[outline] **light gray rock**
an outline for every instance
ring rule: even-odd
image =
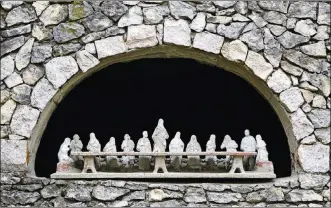
[[[254,22],[257,27],[261,28],[268,24],[268,22],[267,22],[263,19],[259,13],[253,12],[251,12],[253,13],[247,16]]]
[[[32,35],[33,37],[37,38],[38,41],[47,40],[51,39],[52,38],[52,34],[49,29],[48,29],[41,23],[35,23],[33,24]]]
[[[222,204],[232,203],[235,202],[239,202],[242,198],[241,194],[237,193],[223,193],[211,192],[207,192],[207,197],[208,201],[214,202]]]
[[[317,4],[317,2],[305,2],[301,4],[300,2],[294,2],[293,4],[292,2],[288,10],[288,14],[290,17],[303,18],[310,18],[314,20],[316,20]]]
[[[325,185],[329,182],[330,178],[330,176],[329,175],[311,174],[306,173],[304,174],[300,174],[299,177],[300,187],[304,189],[312,189],[319,190],[323,189]]]
[[[28,84],[29,85],[34,85],[44,74],[44,68],[40,66],[36,66],[36,65],[31,64],[29,65],[28,65],[24,71],[23,70],[22,76],[24,83]]]
[[[203,13],[199,12],[193,20],[190,25],[190,28],[195,31],[198,32],[202,32],[204,30],[206,23],[206,17],[205,13]]]
[[[2,30],[0,34],[1,34],[2,37],[9,37],[16,36],[28,33],[32,32],[31,31],[31,24],[26,25],[20,26],[17,27],[5,30]]]
[[[212,2],[213,1],[204,1],[200,4],[199,4],[196,6],[197,10],[197,11],[204,12],[209,12],[214,13],[216,11],[215,7]]]
[[[181,19],[176,21],[177,20],[174,20],[166,19],[164,23],[164,40],[163,38],[164,43],[187,46],[191,46],[191,39],[190,34],[191,36],[191,31],[189,27],[189,25],[186,21]]]
[[[95,67],[100,61],[92,55],[85,50],[81,50],[83,51],[78,51],[76,54],[76,58],[79,68],[84,72],[85,72],[91,68]]]
[[[286,199],[287,202],[302,202],[319,201],[323,201],[323,197],[312,190],[301,190],[297,189],[292,191],[291,191],[287,194]]]
[[[46,64],[45,63],[45,68],[47,79],[52,83],[55,88],[59,88],[60,87],[69,79],[75,74],[77,73],[79,69],[75,60],[75,59],[70,56],[65,56],[61,57],[57,57],[52,59]]]
[[[291,62],[311,72],[317,72],[317,73],[321,72],[322,68],[322,62],[314,58],[312,58],[300,52],[293,50],[287,50],[284,54],[285,58]]]
[[[52,46],[50,45],[37,45],[39,46],[34,46],[32,49],[31,59],[31,63],[42,63],[46,61],[47,59],[52,57]]]
[[[307,113],[311,111],[312,110],[312,106],[311,108],[310,104],[306,103],[301,107],[304,112]]]
[[[248,193],[246,199],[246,201],[252,203],[256,203],[264,201],[266,199],[266,195],[265,192],[261,191],[262,192],[256,192]]]
[[[1,139],[1,166],[2,170],[19,171],[25,170],[27,166],[26,162],[27,146],[27,140],[9,140]]]
[[[318,8],[318,12],[317,23],[320,24],[330,25],[331,20],[329,19],[331,18],[330,13],[330,5],[328,3],[324,2],[319,2]]]
[[[230,16],[235,14],[236,12],[232,6],[231,8],[225,9],[223,9],[216,11],[216,16]]]
[[[304,98],[307,103],[311,103],[313,99],[314,95],[315,94],[308,90],[301,89],[302,94]]]
[[[318,91],[318,88],[309,84],[308,82],[303,82],[300,84],[300,88],[314,92]]]
[[[299,161],[304,171],[312,173],[326,173],[330,168],[329,160],[330,148],[326,145],[324,145],[320,143],[317,143],[313,145],[301,145],[298,149],[298,151]]]
[[[285,61],[281,61],[280,64],[281,64],[281,68],[286,72],[295,76],[301,76],[301,75],[303,71],[304,70],[300,68],[289,63]]]
[[[184,197],[184,201],[188,203],[199,203],[206,202],[206,195],[203,189],[201,188],[187,188]]]
[[[40,16],[42,13],[49,5],[50,4],[49,1],[35,1],[37,2],[33,2],[32,5],[34,8],[36,12],[37,16]]]
[[[132,6],[136,5],[141,1],[123,1],[123,4]]]
[[[245,15],[248,11],[248,6],[247,2],[241,1],[236,1],[238,2],[234,5],[234,9],[240,14]]]
[[[197,33],[194,38],[193,45],[194,48],[197,48],[204,51],[209,52],[216,54],[219,54],[222,46],[223,44],[224,39],[223,37],[212,33],[206,32],[200,32],[202,33]]]
[[[53,28],[53,36],[55,41],[59,43],[63,43],[80,37],[84,34],[85,34],[85,30],[83,26],[80,24],[73,22],[69,22],[71,23],[61,23]]]
[[[69,44],[65,44],[55,45],[53,48],[53,55],[56,56],[64,56],[69,54],[72,53],[79,51],[82,47],[83,46],[77,43],[67,43]]]
[[[313,56],[322,57],[326,57],[327,53],[326,52],[325,42],[324,41],[320,41],[318,42],[313,44],[301,46],[300,48],[302,52],[308,55]]]
[[[11,10],[11,9],[20,5],[24,3],[24,1],[1,1],[1,7],[6,10]]]
[[[250,19],[240,14],[236,13],[236,14],[232,16],[232,20],[234,21],[243,22],[250,22]]]
[[[143,19],[142,10],[140,7],[136,6],[133,6],[135,7],[132,7],[122,16],[118,22],[118,27],[124,27],[132,25],[138,25],[143,23]]]
[[[207,191],[218,192],[223,192],[225,190],[230,190],[230,186],[229,185],[214,183],[204,183],[202,184],[203,188]]]
[[[19,36],[5,41],[1,43],[0,48],[0,56],[4,56],[3,55],[13,51],[19,48],[25,43],[24,36]]]
[[[40,195],[38,192],[34,192],[16,191],[5,191],[5,189],[2,193],[3,198],[1,199],[5,199],[1,202],[4,202],[6,204],[10,204],[20,206],[25,205],[32,204],[37,201],[40,197]]]
[[[92,196],[97,199],[103,201],[111,201],[116,199],[130,192],[128,189],[117,188],[111,187],[106,187],[98,185],[99,186],[94,187],[92,192]]]
[[[1,58],[0,60],[1,64],[0,63],[1,76],[1,80],[5,79],[7,77],[13,73],[14,72],[15,64],[14,59],[13,61],[13,57],[12,55],[8,55],[6,56]]]
[[[264,43],[265,47],[264,54],[266,58],[274,67],[278,67],[281,59],[282,57],[282,50],[280,44],[274,38],[269,29],[265,28],[264,31]]]
[[[196,8],[187,3],[179,1],[170,1],[169,4],[170,13],[177,19],[181,19],[181,18],[185,19],[189,19],[191,20],[195,17],[196,13]]]
[[[266,80],[268,76],[272,73],[273,69],[272,65],[267,62],[261,55],[253,51],[249,51],[246,59],[245,64],[252,70],[254,74],[261,78],[261,79]]]
[[[297,22],[295,27],[294,30],[296,32],[301,34],[301,35],[309,37],[315,35],[317,32],[315,28],[316,28],[316,26],[313,22],[312,20],[308,19],[304,20],[301,20]]]
[[[289,4],[289,2],[287,1],[278,1],[280,2],[274,1],[258,1],[258,5],[263,9],[267,10],[276,11],[284,13],[287,13],[288,8]]]
[[[11,88],[23,83],[23,81],[21,77],[18,73],[15,72],[13,73],[4,80],[5,83],[8,88]]]
[[[66,189],[66,193],[65,198],[70,199],[72,199],[83,202],[87,202],[91,200],[92,199],[91,194],[92,189],[93,188],[80,185],[71,185]]]
[[[298,109],[297,111],[291,114],[290,115],[291,122],[292,124],[294,134],[297,139],[298,140],[299,140],[309,135],[314,132],[314,127],[312,123],[309,121],[307,117],[301,109]]]
[[[227,8],[231,7],[235,5],[237,1],[213,1],[214,5],[218,8],[224,9],[222,8]]]
[[[279,202],[284,201],[284,194],[282,190],[282,188],[278,188],[272,187],[266,190],[266,201],[269,202]]]
[[[286,23],[286,19],[287,19],[286,15],[275,11],[268,11],[263,14],[263,19],[270,23],[281,25],[284,25]]]
[[[303,97],[299,88],[295,87],[292,87],[280,93],[280,100],[284,105],[286,109],[290,112],[293,112],[297,110],[304,102],[304,101]]]
[[[29,64],[31,56],[31,52],[34,41],[34,38],[30,38],[20,49],[16,55],[15,59],[16,67],[19,71],[26,67]]]
[[[18,106],[17,106],[12,118],[12,121],[10,125],[12,132],[18,135],[24,136],[29,138],[36,123],[40,113],[39,111],[26,105],[20,105]]]
[[[241,184],[243,185],[233,185],[232,184],[231,189],[233,192],[245,194],[253,191],[253,187],[252,189],[253,186],[247,185]]]
[[[26,105],[30,103],[31,86],[24,84],[22,84],[17,86],[12,89],[12,99],[21,104],[25,104]]]
[[[309,135],[311,136],[306,137],[303,139],[302,139],[300,143],[303,144],[315,144],[316,142],[316,137],[313,135]],[[304,108],[303,106],[303,109],[305,112]],[[308,106],[310,105],[308,104],[307,104]]]
[[[29,23],[35,21],[37,18],[36,14],[33,7],[31,5],[27,4],[20,6],[13,9],[9,12],[8,13],[5,20],[7,24],[7,26],[11,26],[23,23]]]
[[[279,93],[280,93],[285,90],[291,87],[291,79],[280,69],[278,69],[268,78],[267,83],[268,85],[274,92]]]
[[[247,24],[244,28],[242,32],[243,33],[245,33],[255,29],[259,29],[258,28],[255,24],[254,22],[251,22]]]
[[[141,48],[150,47],[154,46],[158,44],[158,41],[156,35],[156,27],[153,25],[139,25],[135,26],[129,26],[128,28],[127,37],[127,41],[126,43],[129,49],[136,48]]]
[[[52,185],[45,186],[40,192],[41,196],[45,199],[47,199],[61,196],[61,188],[56,184],[50,184]]]
[[[16,104],[13,100],[8,100],[8,101],[4,103],[1,107],[1,124],[9,124],[15,109],[17,105]]]
[[[324,96],[329,96],[330,94],[330,78],[322,74],[313,74],[312,78],[309,81],[316,87],[321,90]]]
[[[83,2],[79,4],[69,4],[68,8],[69,14],[69,20],[76,20],[81,19],[88,16],[93,13],[93,7],[87,2]]]
[[[162,6],[157,6],[153,7],[143,8],[143,12],[144,22],[146,24],[157,24],[163,22],[163,18],[168,15],[170,11],[169,10],[168,6],[164,6],[164,5]]]
[[[57,91],[51,84],[47,79],[44,78],[40,80],[33,89],[31,96],[31,104],[32,106],[40,109],[41,110],[45,109],[44,108],[47,104],[50,101]]]
[[[286,28],[282,26],[278,25],[275,25],[269,24],[268,23],[267,28],[269,28],[272,34],[276,36],[280,36],[282,34],[286,31]]]
[[[247,43],[248,47],[252,49],[253,51],[257,52],[264,49],[263,35],[261,30],[259,29],[254,29],[241,35],[240,40],[246,43]]]
[[[41,15],[39,19],[43,22],[45,26],[51,25],[55,25],[60,23],[64,21],[68,16],[68,7],[67,5],[57,4],[52,4],[46,8]]]
[[[205,30],[209,32],[216,33],[217,33],[217,25],[216,24],[208,23],[207,23],[205,27]]]
[[[224,43],[224,44],[221,51],[222,55],[229,60],[237,62],[245,62],[248,50],[248,48],[244,43],[239,40],[235,40],[233,41]]]
[[[227,25],[221,24],[217,27],[217,33],[220,35],[230,39],[238,39],[239,36],[243,30],[247,23],[239,22],[233,22],[229,24],[231,25]]]
[[[125,14],[128,9],[129,8],[120,2],[118,1],[104,1],[101,6],[100,8],[103,13],[107,16],[111,18],[112,20],[117,21],[121,16]]]
[[[327,128],[315,129],[314,133],[318,140],[324,144],[329,144],[330,142],[330,127]]]
[[[282,45],[284,47],[287,49],[289,49],[294,47],[300,44],[305,43],[309,41],[309,37],[302,36],[288,31],[285,31],[281,36],[277,37],[277,39]]]
[[[119,28],[116,26],[112,26],[114,27],[111,27],[107,29],[106,30],[104,36],[104,37],[113,36],[121,34],[125,34],[125,30],[123,28]]]
[[[181,207],[185,205],[186,204],[181,201],[173,200],[166,200],[168,201],[159,202],[155,202],[150,204],[150,207]]]
[[[10,93],[8,89],[4,89],[6,90],[1,90],[0,93],[1,99],[0,104],[4,104],[5,102],[9,100],[10,96]]]
[[[325,109],[326,107],[326,102],[325,98],[321,95],[317,95],[313,98],[312,107],[321,108]]]
[[[232,22],[232,17],[224,16],[214,16],[210,14],[208,14],[207,13],[206,18],[207,23],[222,24],[227,24],[231,22]]]
[[[113,25],[113,21],[111,20],[106,16],[100,12],[96,12],[83,19],[83,23],[85,27],[94,32],[99,31],[105,30],[106,29]]]
[[[124,53],[127,51],[127,47],[125,43],[124,44],[123,36],[116,36],[114,37],[110,37],[103,39],[95,41],[96,51],[97,49],[98,59],[99,59],[118,54]]]
[[[88,53],[92,54],[96,54],[96,50],[95,45],[94,43],[89,43],[85,45],[85,49]]]
[[[311,121],[315,128],[322,128],[329,127],[330,125],[330,110],[326,109],[313,109],[308,115],[308,117]]]
[[[326,190],[325,189],[322,193],[322,196],[328,201],[325,205],[325,207],[329,207],[331,205],[330,202],[331,197],[330,188]]]

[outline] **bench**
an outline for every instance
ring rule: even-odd
[[[76,156],[82,156],[84,159],[84,167],[82,173],[88,173],[89,169],[93,173],[97,173],[95,166],[94,158],[102,156],[155,156],[155,161],[154,174],[157,173],[159,169],[163,169],[163,173],[168,173],[167,168],[162,164],[165,164],[165,157],[168,156],[232,156],[233,158],[232,166],[229,173],[236,173],[237,169],[241,173],[245,173],[243,166],[243,156],[254,156],[258,153],[254,152],[224,152],[219,152],[100,152],[96,153],[90,152],[72,152],[71,155]]]

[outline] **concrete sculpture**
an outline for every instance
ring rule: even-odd
[[[183,152],[184,150],[184,144],[180,137],[180,132],[177,132],[174,138],[170,141],[169,148],[169,152]],[[181,166],[181,164],[182,156],[170,156],[170,163],[173,168],[177,171],[179,171]]]
[[[148,134],[147,131],[144,131],[143,133],[143,137],[138,140],[136,149],[137,149],[138,152],[152,152],[151,144],[148,138]],[[139,156],[139,169],[142,170],[149,170],[150,168],[151,157],[149,156]]]
[[[200,144],[199,144],[195,135],[192,135],[190,140],[186,148],[186,152],[194,153],[195,152],[201,152],[202,150]],[[201,169],[200,158],[200,156],[188,156],[188,159],[187,164],[190,169]]]
[[[121,145],[121,150],[122,148],[123,152],[134,152],[135,143],[131,140],[131,137],[127,134],[125,134],[124,139]],[[123,156],[122,159],[122,164],[127,168],[133,165],[134,156]]]

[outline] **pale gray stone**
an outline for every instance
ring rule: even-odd
[[[27,148],[27,140],[9,140],[1,139],[1,166],[2,170],[6,170],[17,171],[25,170],[27,166],[26,162]]]
[[[229,190],[230,188],[230,186],[229,185],[214,183],[204,183],[202,184],[203,188],[207,191],[218,192],[223,192],[225,190]]]
[[[83,1],[81,4],[69,4],[68,8],[69,14],[69,19],[72,20],[76,20],[81,19],[88,16],[93,13],[93,9],[91,5],[86,2]]]
[[[328,146],[317,142],[316,144],[312,145],[301,145],[298,149],[298,151],[299,161],[304,171],[312,173],[326,173],[330,168],[329,159],[330,149]]]
[[[94,32],[99,31],[105,30],[106,29],[113,25],[113,21],[111,20],[106,16],[100,12],[95,12],[87,17],[82,21],[85,27]]]
[[[318,9],[318,14],[317,23],[320,24],[330,25],[331,22],[330,17],[331,19],[330,12],[331,14],[330,9],[330,4],[329,4],[325,2],[319,2]]]
[[[262,31],[259,29],[254,29],[241,35],[240,40],[246,43],[247,43],[248,47],[257,52],[264,49],[263,36]]]
[[[301,20],[297,22],[295,27],[294,31],[301,34],[301,35],[310,37],[311,36],[315,35],[317,32],[315,28],[316,28],[316,26],[313,22],[312,20],[308,19],[304,20]]]
[[[315,92],[318,91],[318,88],[309,84],[308,82],[303,82],[300,84],[300,88],[311,91]]]
[[[94,187],[92,192],[92,196],[97,199],[103,201],[111,201],[116,199],[130,192],[128,189],[117,188],[111,187],[106,187],[98,185],[99,186]]]
[[[150,207],[182,207],[186,204],[180,201],[174,200],[166,200],[168,201],[159,202],[155,202],[150,204]]]
[[[29,204],[33,204],[35,202],[40,198],[40,194],[38,192],[34,192],[16,191],[11,191],[9,192],[4,190],[2,193],[3,198],[1,199],[5,199],[2,202],[9,204],[20,206],[25,205],[29,206]]]
[[[45,199],[47,199],[61,196],[61,189],[58,185],[54,184],[50,184],[52,185],[45,186],[40,192],[41,196]]]
[[[310,18],[314,20],[316,20],[317,6],[317,2],[292,2],[288,10],[288,14],[290,17],[303,18]]]
[[[266,58],[274,67],[278,67],[282,57],[282,50],[280,44],[274,38],[269,29],[265,28],[264,31],[264,43],[265,47],[264,54]]]
[[[330,78],[322,74],[313,74],[312,78],[309,81],[316,87],[322,91],[323,95],[327,97],[328,96],[330,95]]]
[[[37,38],[38,41],[47,40],[51,39],[52,38],[52,34],[49,29],[48,29],[41,23],[35,23],[33,24],[32,35],[33,37]]]
[[[263,19],[259,13],[253,12],[251,12],[253,13],[247,16],[254,22],[257,27],[261,28],[268,24],[268,22],[267,22]]]
[[[39,46],[35,46],[32,48],[31,63],[42,63],[46,61],[47,59],[52,57],[52,46],[50,45],[37,45]]]
[[[90,152],[101,152],[101,145],[97,139],[94,133],[90,133],[90,139],[87,146],[87,150]]]
[[[112,26],[114,27],[109,27],[111,28],[106,29],[104,36],[104,37],[113,36],[121,34],[125,34],[126,31],[122,28],[118,28],[117,26]]]
[[[36,66],[36,65],[31,64],[29,65],[28,65],[24,71],[23,70],[22,76],[24,83],[28,84],[29,85],[34,85],[44,74],[44,68],[40,66]]]
[[[144,22],[146,24],[157,24],[163,22],[163,18],[168,15],[170,11],[169,10],[168,6],[161,5],[163,6],[157,6],[153,7],[143,8],[143,12]]]
[[[30,102],[31,87],[30,86],[25,84],[22,84],[17,86],[12,89],[12,99],[21,104],[29,104]]]
[[[241,1],[236,1],[238,2],[234,5],[234,9],[239,13],[243,15],[247,13],[248,11],[248,6],[247,2]]]
[[[37,2],[33,2],[32,5],[34,8],[36,12],[37,16],[40,16],[42,13],[49,5],[50,4],[49,1],[35,1]]]
[[[242,198],[241,194],[237,193],[223,193],[211,192],[207,192],[207,197],[208,201],[214,202],[222,204],[225,204],[235,202],[239,202]]]
[[[284,105],[286,109],[290,112],[293,112],[297,110],[304,102],[303,96],[302,95],[300,89],[296,87],[292,87],[280,93],[280,100]]]
[[[254,24],[256,23],[253,22],[251,22],[247,24],[244,28],[242,32],[243,33],[250,32],[248,31],[254,30],[259,28]]]
[[[213,33],[217,33],[217,25],[216,24],[208,23],[207,22],[205,29],[205,30],[210,32]]]
[[[267,26],[270,30],[272,34],[276,36],[280,36],[282,34],[286,31],[286,28],[282,26],[278,25],[276,25],[268,24]]]
[[[246,59],[245,64],[252,70],[254,74],[261,78],[261,79],[266,80],[268,76],[272,73],[273,69],[272,65],[267,62],[261,55],[253,51],[249,51]]]
[[[61,23],[53,28],[53,36],[55,41],[59,43],[63,43],[80,37],[84,34],[85,34],[85,30],[83,26],[80,24],[73,22],[69,23]]]
[[[40,113],[39,111],[26,105],[20,105],[18,106],[17,106],[12,118],[12,121],[10,125],[12,132],[18,135],[24,136],[29,138],[36,123]]]
[[[237,39],[241,33],[244,28],[246,24],[246,23],[237,22],[233,22],[229,24],[231,25],[226,26],[228,25],[220,24],[217,28],[217,32],[218,34],[226,37],[226,38],[233,39]]]
[[[9,137],[10,140],[21,140],[25,139],[25,137],[13,134],[10,134]]]
[[[7,77],[13,73],[14,72],[15,64],[14,59],[13,61],[13,57],[12,55],[8,55],[6,56],[1,58],[0,60],[1,64],[0,63],[1,76],[1,80],[5,79]]]
[[[9,124],[15,109],[17,105],[16,104],[13,100],[8,100],[8,101],[4,103],[1,107],[1,124]]]
[[[191,20],[195,17],[196,13],[196,8],[187,3],[179,1],[169,1],[169,5],[170,13],[177,19],[181,19],[181,18],[185,19],[189,19]]]
[[[315,144],[316,142],[316,137],[314,135],[310,135],[310,136],[303,138],[300,143],[303,144]],[[308,104],[307,104],[308,106],[310,105]]]
[[[118,1],[104,1],[101,6],[100,8],[103,13],[107,16],[111,18],[112,20],[117,21],[121,16],[125,14],[128,9],[129,8],[120,2]]]
[[[311,111],[312,109],[312,107],[307,103],[306,103],[301,107],[304,112],[307,113]]]
[[[68,6],[66,5],[56,4],[52,4],[46,8],[41,15],[39,19],[43,22],[45,26],[59,24],[59,23],[64,21],[68,16]]]
[[[231,8],[225,9],[223,9],[216,11],[216,16],[230,16],[235,14],[236,12],[232,6]]]
[[[202,32],[204,30],[206,23],[206,17],[205,13],[203,13],[199,12],[193,20],[190,25],[190,28],[195,31],[198,32]]]
[[[158,41],[156,35],[156,27],[153,25],[139,25],[135,26],[129,26],[128,28],[127,37],[127,41],[126,43],[129,49],[136,48],[141,48],[150,47],[154,46],[158,44]]]
[[[284,201],[284,194],[282,190],[282,188],[278,188],[272,187],[266,190],[266,201],[269,202],[277,202]]]
[[[270,23],[281,25],[284,25],[286,23],[286,19],[287,19],[286,15],[275,11],[268,11],[263,14],[263,19]]]
[[[315,174],[303,173],[305,174],[300,174],[299,177],[300,187],[304,189],[312,189],[319,190],[323,189],[325,185],[329,182],[330,178],[330,176],[329,175],[325,175]]]
[[[96,49],[94,43],[89,43],[85,45],[85,49],[88,53],[92,54],[96,54]]]
[[[65,56],[61,57],[57,57],[52,59],[46,64],[45,63],[45,68],[47,79],[52,83],[55,88],[59,88],[60,87],[69,79],[75,74],[77,73],[79,69],[75,60],[75,59],[70,56]]]
[[[18,73],[15,72],[13,73],[4,80],[5,83],[8,88],[11,88],[23,83],[23,81],[21,77]]]
[[[80,185],[71,185],[66,189],[66,193],[65,198],[69,199],[73,199],[78,201],[85,202],[89,201],[92,199],[91,194],[92,189],[93,188]]]
[[[245,62],[248,50],[248,48],[244,43],[239,40],[235,40],[233,41],[224,43],[224,44],[221,51],[222,55],[229,60],[237,62]]]
[[[287,50],[284,54],[285,58],[291,62],[311,72],[317,72],[317,73],[321,72],[322,68],[322,62],[321,61],[314,58],[312,58],[300,52],[293,50]]]
[[[216,10],[214,5],[213,5],[212,1],[203,1],[200,5],[199,3],[196,7],[198,12],[199,11],[204,12],[209,12],[214,13]]]
[[[44,78],[40,80],[33,89],[31,96],[31,104],[32,106],[40,109],[41,110],[45,109],[44,108],[47,104],[50,101],[57,91],[51,84],[47,79]]]
[[[251,20],[246,17],[242,15],[237,13],[238,14],[233,15],[232,18],[233,21],[244,22],[248,22]]]
[[[118,27],[124,27],[132,25],[138,25],[143,23],[142,9],[140,7],[136,6],[132,7],[122,16],[118,22]]]
[[[141,1],[123,1],[123,4],[132,6],[136,5]]]
[[[76,54],[76,58],[79,68],[84,72],[85,72],[91,68],[95,67],[100,61],[92,55],[85,50],[81,50],[83,51],[78,51]]]
[[[1,34],[2,37],[9,37],[16,36],[28,33],[32,32],[31,31],[31,24],[26,25],[20,26],[17,27],[5,30],[2,30],[0,34]]]
[[[11,9],[20,5],[24,3],[24,1],[1,1],[1,7],[6,10],[11,10]]]
[[[297,189],[292,191],[291,191],[287,194],[286,199],[287,202],[301,202],[318,201],[323,201],[323,197],[312,190],[301,190]]]
[[[325,205],[325,207],[330,207],[331,204],[330,203],[331,197],[330,188],[326,190],[325,189],[322,193],[322,196],[328,201]]]
[[[13,51],[19,48],[25,43],[24,36],[19,36],[5,41],[1,43],[0,48],[0,56],[4,56],[3,55]]]
[[[159,189],[154,189],[150,191],[149,194],[149,201],[153,202],[154,201],[161,201],[168,198],[171,198],[169,194],[168,196],[168,194],[163,191],[165,190]],[[181,197],[183,197],[183,194],[181,194]]]
[[[268,85],[274,92],[279,93],[280,93],[285,90],[291,87],[291,81],[289,77],[280,69],[279,69],[276,71],[268,78],[267,83]]]
[[[303,71],[304,70],[300,68],[289,63],[285,61],[281,61],[280,64],[281,64],[281,68],[286,72],[295,76],[301,76],[301,75]]]
[[[127,47],[125,43],[124,44],[123,36],[116,36],[114,37],[110,37],[103,39],[95,41],[95,44],[98,56],[98,59],[104,58],[110,56],[116,55],[117,54],[124,53],[127,51]]]
[[[219,8],[227,8],[231,7],[235,5],[237,1],[213,1],[214,5]]]
[[[294,29],[296,25],[296,22],[299,20],[296,18],[288,18],[286,24],[287,29]]]
[[[69,54],[72,53],[79,51],[82,47],[83,46],[77,43],[67,43],[69,44],[65,44],[55,45],[53,48],[53,55],[56,56],[64,56]]]
[[[227,24],[231,22],[232,22],[232,17],[224,16],[214,16],[210,14],[207,14],[206,16],[206,20],[208,23],[221,24]]]
[[[164,28],[163,24],[158,24],[156,27],[157,35],[156,33],[157,39],[159,44],[161,45],[163,44],[163,40]]]
[[[326,57],[327,53],[326,52],[325,42],[324,41],[320,41],[318,42],[313,44],[301,46],[300,48],[302,52],[308,55],[313,56],[322,57]]]
[[[4,89],[6,90],[1,90],[0,93],[1,99],[0,104],[3,104],[8,101],[10,97],[10,93],[8,89]]]
[[[25,23],[29,23],[35,21],[37,18],[36,14],[33,7],[31,5],[27,4],[20,6],[13,9],[9,12],[8,13],[5,20],[7,24],[7,26],[17,25],[18,24]]]
[[[325,98],[321,95],[317,95],[313,98],[312,107],[321,108],[325,109],[326,107],[326,102]]]
[[[253,193],[248,193],[246,199],[247,202],[253,203],[257,203],[265,200],[266,199],[266,195],[265,192],[251,192]]]
[[[294,47],[300,44],[305,43],[309,41],[309,37],[302,36],[288,31],[285,31],[281,36],[277,37],[277,39],[282,45],[284,47],[287,49],[289,49]]]
[[[181,19],[176,21],[177,20],[174,20],[166,19],[164,23],[164,37],[163,41],[166,43],[178,45],[189,46],[191,46],[191,36],[190,38],[191,31],[189,27],[189,25],[186,21]]]
[[[16,55],[15,59],[16,65],[16,67],[19,71],[24,68],[29,64],[31,56],[31,52],[34,41],[34,38],[30,38],[20,49]]]
[[[194,38],[193,45],[194,48],[197,48],[204,51],[209,52],[216,54],[219,54],[222,46],[223,44],[224,39],[223,37],[212,33],[206,32],[200,32],[202,33],[197,33]]]
[[[314,95],[315,94],[308,90],[301,89],[302,94],[304,98],[307,103],[311,103],[313,99]]]
[[[308,115],[308,117],[311,121],[315,128],[320,128],[329,127],[330,125],[330,110],[326,109],[313,109]]]
[[[307,117],[301,109],[298,109],[297,111],[291,114],[290,115],[291,122],[292,124],[294,134],[297,139],[298,140],[299,140],[309,135],[314,132],[314,128],[313,124],[309,121]]]
[[[258,4],[262,9],[276,11],[284,13],[287,13],[288,8],[289,4],[289,2],[287,1],[258,1]]]
[[[330,127],[327,128],[315,129],[314,133],[318,140],[324,144],[329,144],[330,142]]]
[[[201,188],[187,188],[184,197],[184,201],[188,203],[199,203],[206,202],[206,196],[205,191]]]
[[[231,185],[231,190],[234,192],[244,194],[248,193],[253,191],[253,187],[252,189],[253,186],[247,185],[241,184],[243,185]]]

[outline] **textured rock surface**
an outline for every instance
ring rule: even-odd
[[[34,38],[30,38],[20,49],[16,55],[15,60],[16,64],[16,68],[19,70],[20,70],[24,68],[29,64],[31,56],[31,52],[34,41]]]
[[[330,153],[330,149],[327,145],[319,144],[321,143],[317,143],[314,145],[300,145],[299,149],[298,150],[299,160],[302,167],[305,171],[310,172],[316,173],[319,172],[325,173],[325,172],[329,171],[330,167],[329,162],[330,161],[328,156]]]
[[[56,91],[57,91],[47,79],[44,78],[40,80],[33,89],[31,96],[31,104],[32,106],[40,109],[41,110],[44,108],[51,98],[55,95]]]
[[[264,80],[266,80],[268,76],[272,73],[273,69],[272,65],[267,62],[261,55],[253,51],[249,51],[247,56],[245,64],[251,69],[252,69],[253,73],[259,77]]]
[[[212,33],[206,32],[202,32],[204,33],[200,33],[196,34],[196,35],[193,42],[193,47],[204,51],[213,53],[218,54],[220,53],[221,48],[223,44],[224,38],[221,36]]]
[[[298,110],[290,115],[291,122],[293,127],[293,132],[298,141],[299,140],[309,135],[314,132],[314,127],[313,125],[308,119],[304,112],[300,109],[298,109]]]
[[[0,56],[4,56],[3,55],[13,51],[19,48],[23,45],[25,41],[23,36],[19,36],[5,41],[1,43],[0,48]]]
[[[280,69],[276,71],[268,78],[267,83],[268,85],[274,92],[279,93],[280,93],[285,90],[291,87],[291,79]]]
[[[27,141],[25,140],[7,140],[1,139],[1,168],[5,170],[14,170],[18,171],[23,170],[26,168],[26,157]]]
[[[166,19],[164,23],[164,40],[163,38],[164,43],[174,44],[177,45],[190,46],[191,44],[191,39],[190,35],[191,31],[187,22],[183,20],[178,20],[178,21]]]
[[[158,44],[158,41],[156,35],[156,30],[155,26],[147,25],[139,25],[137,26],[129,26],[128,29],[128,34],[127,41],[126,43],[129,49],[134,48],[141,48],[150,47],[154,46]]]
[[[68,9],[67,5],[53,4],[49,6],[43,11],[43,12],[40,17],[40,19],[46,26],[49,25],[54,25],[64,21],[68,16]]]
[[[245,62],[248,50],[248,48],[244,43],[239,40],[233,40],[235,41],[224,43],[224,44],[221,51],[222,55],[229,60],[237,62]]]
[[[80,24],[76,23],[62,23],[57,26],[53,28],[53,32],[54,40],[59,43],[63,43],[68,41],[74,39],[81,37],[85,32],[85,31],[84,27]]]
[[[76,58],[79,68],[84,72],[85,72],[91,68],[92,68],[98,64],[99,62],[99,60],[85,50],[81,50],[83,51],[78,51],[76,54]]]
[[[28,23],[36,20],[37,19],[36,14],[33,7],[30,5],[22,5],[20,6],[15,8],[10,11],[7,15],[5,20],[8,27],[9,26],[10,26],[23,23]]]
[[[304,100],[299,88],[295,87],[293,87],[289,89],[284,91],[280,94],[280,99],[289,112],[293,112],[297,110],[304,102]]]
[[[111,37],[104,39],[96,41],[95,40],[95,45],[99,59],[114,55],[126,52],[127,51],[127,47],[125,44],[122,36],[114,36],[116,37]]]
[[[18,105],[13,115],[11,124],[10,125],[12,132],[22,136],[29,137],[31,137],[30,136],[39,116],[39,111],[26,105]]]

